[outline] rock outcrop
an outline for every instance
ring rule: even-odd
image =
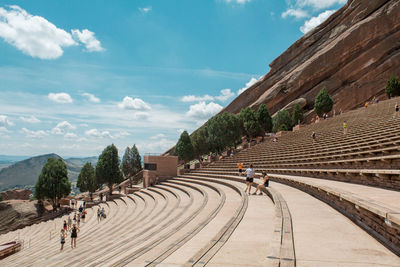
[[[13,190],[10,190],[2,192],[1,193],[3,200],[29,200],[30,196],[32,193],[32,191],[27,189],[17,189]]]
[[[222,111],[238,113],[241,108],[249,106],[256,108],[262,103],[266,103],[272,114],[276,112],[297,99],[303,98],[307,104],[305,108],[311,111],[315,96],[324,86],[333,97],[335,104],[334,109],[346,111],[358,107],[375,96],[385,98],[384,90],[387,81],[391,75],[400,76],[400,0],[349,0],[347,4],[335,13],[323,23],[298,40],[270,64],[271,70],[256,83],[239,96]]]

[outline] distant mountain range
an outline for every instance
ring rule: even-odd
[[[12,159],[16,160],[27,157],[9,156],[0,155],[0,164],[7,164],[8,166],[0,170],[0,191],[15,188],[30,188],[34,186],[43,167],[49,158],[62,159],[59,155],[53,153],[51,154],[41,155],[21,160],[13,163]],[[97,162],[98,157],[88,157],[86,158],[73,158],[63,159],[67,166],[69,179],[72,183],[76,181],[81,169],[86,162],[91,162],[94,166]]]

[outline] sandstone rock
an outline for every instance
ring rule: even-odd
[[[29,200],[30,196],[32,193],[32,191],[31,190],[23,189],[17,189],[13,190],[10,190],[2,192],[1,193],[4,201],[5,200]]]
[[[290,114],[294,108],[298,103],[302,109],[303,108],[307,105],[307,100],[304,98],[299,98],[291,102],[281,109],[287,110]],[[273,116],[277,115],[275,114],[277,113],[273,114]]]
[[[262,103],[266,103],[272,115],[298,98],[306,99],[307,109],[312,109],[313,102],[315,97],[322,87],[326,87],[328,91],[333,97],[336,109],[344,111],[358,107],[376,95],[383,99],[386,82],[391,75],[400,75],[400,0],[377,0],[373,1],[361,0],[349,0],[347,4],[316,28],[305,35],[296,42],[270,64],[271,70],[262,78],[239,96],[222,111],[238,113],[241,108],[248,106],[256,108]]]

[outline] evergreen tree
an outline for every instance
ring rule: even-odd
[[[327,91],[325,87],[321,89],[321,90],[316,97],[314,103],[314,109],[318,116],[322,116],[325,113],[327,113],[331,111],[334,103],[331,97]]]
[[[292,120],[288,111],[286,110],[280,110],[275,116],[273,119],[273,131],[276,132],[280,130],[280,129],[284,129],[282,127],[282,125],[284,125],[286,126],[286,130],[291,130],[292,128]]]
[[[303,111],[299,104],[296,104],[293,110],[292,115],[292,124],[293,126],[299,124],[299,122],[302,122],[304,118]]]
[[[121,169],[123,173],[126,178],[131,179],[138,173],[142,170],[141,159],[139,152],[135,144],[131,147],[133,148],[128,147],[126,148],[121,164]],[[139,181],[135,181],[133,182],[137,182]]]
[[[178,156],[179,159],[184,161],[186,163],[194,158],[194,149],[189,135],[187,131],[185,131],[181,134],[180,138],[177,143],[176,148],[176,152]]]
[[[265,136],[265,132],[271,132],[273,126],[272,119],[268,110],[266,104],[262,104],[258,109],[257,114],[257,118],[262,130],[264,133]]]
[[[240,120],[241,120],[244,133],[249,137],[252,138],[259,136],[262,132],[262,130],[258,121],[257,117],[255,113],[250,107],[246,107],[241,110],[239,114]]]
[[[120,169],[120,161],[118,155],[118,150],[113,143],[105,148],[100,156],[95,169],[96,179],[98,184],[107,184],[111,196],[112,194],[113,185],[123,182],[123,176]]]
[[[68,174],[66,165],[62,159],[49,158],[45,165],[43,167],[35,186],[35,197],[39,200],[50,199],[52,203],[54,209],[56,209],[58,205],[61,198],[69,195],[71,191],[71,184],[68,180]]]
[[[389,98],[393,97],[398,96],[400,95],[400,83],[398,77],[394,76],[391,76],[389,80],[387,81],[386,86],[386,93],[388,97]]]
[[[77,187],[79,188],[81,192],[85,192],[88,191],[90,196],[90,199],[93,200],[93,193],[101,186],[97,183],[95,175],[95,170],[91,163],[87,162],[83,167],[78,177],[77,183]]]
[[[216,152],[220,153],[227,146],[225,138],[223,137],[226,133],[226,131],[225,127],[226,123],[220,115],[215,115],[209,120],[207,124],[208,140],[209,145],[212,152]]]
[[[240,118],[234,114],[226,112],[222,113],[224,114],[221,114],[221,120],[225,123],[221,126],[225,129],[225,133],[221,138],[225,139],[224,145],[225,143],[225,147],[236,147],[237,144],[240,143],[242,135],[241,122]]]

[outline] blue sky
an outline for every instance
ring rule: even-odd
[[[55,152],[62,156],[87,156],[98,155],[106,145],[113,143],[123,152],[126,146],[137,144],[141,153],[162,152],[175,144],[182,130],[192,131],[234,99],[238,94],[268,72],[268,64],[305,33],[322,22],[336,10],[345,4],[346,0],[192,0],[157,0],[113,1],[97,0],[75,1],[28,0],[24,1],[3,1],[0,5],[0,154],[15,155],[36,155]]]

